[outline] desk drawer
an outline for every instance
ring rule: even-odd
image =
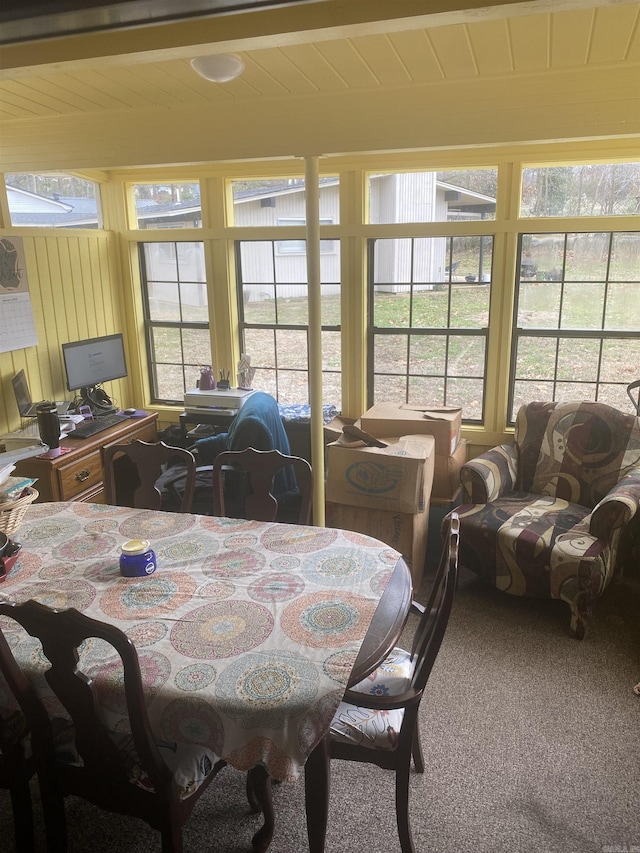
[[[103,478],[103,470],[101,452],[99,449],[77,461],[60,467],[58,473],[61,500],[71,500],[77,495],[102,482]]]

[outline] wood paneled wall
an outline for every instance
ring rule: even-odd
[[[0,434],[20,428],[20,420],[11,383],[12,376],[21,368],[25,370],[33,399],[71,399],[71,392],[67,391],[61,343],[123,331],[124,325],[122,316],[121,295],[116,273],[115,236],[108,232],[65,231],[48,229],[34,235],[34,229],[13,229],[0,232],[0,236],[22,237],[38,345],[0,354]],[[129,381],[125,379],[108,383],[107,391],[120,405],[127,406],[129,399]],[[7,319],[0,316],[0,323]]]

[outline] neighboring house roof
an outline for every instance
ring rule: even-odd
[[[33,214],[37,213],[50,214],[65,212],[71,210],[70,206],[63,203],[57,200],[42,196],[38,194],[6,185],[9,207],[12,213],[23,213]]]

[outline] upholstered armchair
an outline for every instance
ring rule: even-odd
[[[571,609],[571,630],[578,639],[582,639],[595,602],[621,568],[620,546],[624,530],[640,507],[640,418],[600,403],[585,402],[553,403],[533,402],[519,408],[513,443],[497,447],[466,463],[460,471],[465,503],[456,509],[460,519],[460,563],[500,589],[511,594],[562,599]]]

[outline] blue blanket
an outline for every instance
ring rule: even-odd
[[[196,444],[199,465],[210,465],[219,453],[225,450],[239,451],[251,446],[258,450],[277,450],[286,455],[290,455],[290,446],[276,400],[266,392],[256,391],[246,401],[230,425],[228,432],[198,440]],[[293,469],[288,465],[277,473],[274,479],[273,496],[278,500],[297,494],[297,488]]]

